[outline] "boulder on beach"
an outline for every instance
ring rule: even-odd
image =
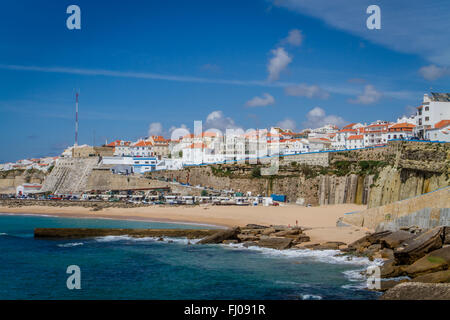
[[[429,283],[450,283],[450,270],[444,270],[442,271],[434,272],[427,274],[422,275],[414,278],[412,281],[416,282]]]
[[[432,283],[406,282],[397,285],[394,287],[386,291],[384,295],[379,298],[382,300],[450,300],[450,284],[446,283]]]
[[[404,268],[406,273],[411,276],[416,275],[420,275],[425,273],[429,273],[443,270],[448,268],[450,264],[450,247],[446,247],[433,251],[421,258],[416,261],[412,264]]]
[[[277,237],[261,237],[258,243],[259,246],[269,248],[281,250],[290,248],[292,245],[293,240],[289,238]]]
[[[346,245],[345,244],[344,242],[332,241],[327,241],[329,242],[322,243],[318,245],[312,247],[311,249],[318,250],[338,250],[340,246]]]
[[[261,225],[255,224],[247,224],[245,227],[245,229],[265,229],[269,227]]]
[[[450,244],[450,226],[446,226],[445,228],[444,226],[444,239],[443,244]]]
[[[216,244],[221,243],[225,240],[239,240],[239,238],[237,237],[240,232],[240,228],[239,227],[235,227],[233,228],[219,231],[212,235],[208,236],[204,238],[197,243],[202,244]]]
[[[425,232],[411,239],[404,241],[401,246],[396,248],[394,251],[394,256],[398,264],[411,264],[415,261],[419,259],[429,252],[433,251],[442,247],[443,243],[444,231],[444,227],[436,227]]]
[[[351,250],[359,250],[363,248],[369,247],[371,245],[380,243],[380,239],[389,235],[393,232],[389,231],[382,231],[380,232],[373,233],[365,236],[349,244],[348,247]]]
[[[391,233],[387,235],[380,238],[380,243],[383,247],[391,249],[394,249],[400,246],[403,242],[411,239],[415,237],[415,235],[410,232],[406,231],[399,230]]]
[[[404,274],[404,272],[402,266],[396,266],[395,264],[395,260],[388,260],[384,262],[384,263],[380,268],[380,274],[381,278],[391,278],[400,276]]]

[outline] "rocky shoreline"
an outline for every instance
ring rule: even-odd
[[[440,299],[450,299],[450,227],[442,226],[427,230],[421,230],[416,227],[405,228],[395,232],[385,231],[368,234],[362,238],[348,245],[342,242],[310,243],[309,237],[304,233],[305,229],[298,227],[247,225],[242,228],[236,227],[231,229],[220,231],[199,241],[200,244],[217,243],[241,243],[245,246],[257,246],[281,250],[288,249],[339,250],[344,254],[352,256],[365,256],[370,260],[383,259],[385,263],[379,268],[381,280],[378,291],[386,291],[381,299],[436,299],[436,294],[429,294],[434,285],[439,294]],[[421,286],[428,289],[420,291]]]

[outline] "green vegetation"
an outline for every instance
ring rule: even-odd
[[[258,167],[256,167],[252,169],[251,173],[251,177],[254,178],[260,178],[261,176],[261,169]]]
[[[201,192],[201,196],[203,196],[204,197],[209,195],[207,190],[202,190]]]

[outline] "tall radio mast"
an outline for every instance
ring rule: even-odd
[[[78,146],[78,97],[79,95],[77,91],[76,93],[76,109],[75,126],[75,146]]]

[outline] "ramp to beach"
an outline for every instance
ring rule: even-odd
[[[352,225],[379,231],[384,230],[397,230],[402,227],[410,226],[414,225],[423,228],[431,228],[438,225],[450,225],[450,185],[443,188],[418,196],[403,200],[394,202],[386,205],[367,209],[359,212],[344,215],[339,221]]]

